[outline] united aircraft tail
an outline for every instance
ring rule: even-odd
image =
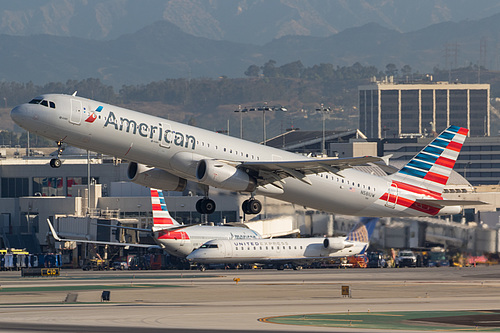
[[[162,190],[155,189],[151,188],[151,196],[153,219],[153,231],[157,231],[167,229],[174,227],[181,226],[174,218],[172,218],[168,211]]]
[[[360,254],[364,253],[369,244],[369,241],[374,231],[376,225],[380,218],[368,217],[362,217],[359,223],[357,223],[351,231],[347,235],[345,241],[356,242],[361,242],[366,243],[365,247]]]
[[[469,131],[468,129],[456,126],[450,126],[445,130],[407,163],[403,168],[396,173],[390,176],[394,183],[398,188],[407,189],[408,186],[414,189],[409,189],[412,193],[416,191],[431,197],[440,198],[446,184],[450,176],[463,144]]]

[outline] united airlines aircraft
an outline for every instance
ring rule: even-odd
[[[60,154],[64,143],[85,149],[129,160],[128,176],[133,181],[145,186],[174,191],[183,191],[188,179],[198,183],[205,189],[205,197],[199,200],[196,207],[199,212],[209,214],[215,211],[215,202],[209,198],[209,186],[232,191],[249,193],[250,198],[244,201],[242,209],[246,214],[258,214],[263,206],[253,195],[260,194],[314,209],[334,213],[357,216],[380,217],[433,216],[459,213],[463,205],[478,204],[474,201],[446,200],[441,196],[469,130],[451,125],[437,137],[397,173],[383,177],[365,173],[351,167],[381,160],[377,157],[369,157],[338,159],[333,158],[323,159],[308,157],[168,120],[76,96],[76,91],[74,95],[50,94],[38,96],[28,103],[17,106],[11,112],[12,119],[20,126],[29,131],[56,141],[59,148],[58,158],[51,160],[51,167],[61,167]]]
[[[345,237],[316,238],[295,238],[248,240],[214,240],[207,242],[187,256],[188,260],[202,265],[206,264],[223,263],[229,264],[242,263],[252,263],[273,264],[281,270],[284,264],[290,264],[295,268],[304,263],[309,262],[356,255],[364,253],[369,244],[369,240],[379,218],[363,218]]]
[[[199,225],[183,225],[177,222],[169,213],[162,191],[155,189],[151,189],[151,195],[153,218],[153,229],[145,229],[126,227],[121,228],[149,232],[153,232],[155,241],[160,245],[111,242],[75,239],[60,238],[57,234],[52,224],[47,220],[50,229],[53,236],[56,241],[63,242],[74,241],[72,242],[132,247],[161,248],[165,249],[169,253],[178,257],[185,257],[193,251],[207,241],[216,239],[233,240],[250,240],[262,239],[261,235],[255,231],[245,227],[223,226]]]

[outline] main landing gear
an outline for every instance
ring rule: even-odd
[[[215,212],[216,206],[215,202],[208,197],[208,192],[209,186],[203,186],[204,194],[204,198],[197,201],[196,204],[196,209],[198,213],[203,214],[211,214]],[[253,196],[249,199],[245,200],[242,204],[242,209],[244,214],[251,215],[259,214],[262,209],[262,204],[259,200],[255,199]]]
[[[62,141],[58,141],[57,143],[58,149],[57,154],[57,158],[54,158],[50,160],[50,166],[53,168],[59,168],[62,164],[60,157],[64,149],[62,146]]]
[[[196,204],[196,210],[201,214],[213,214],[216,208],[216,205],[214,201],[206,197],[205,198],[198,200]]]
[[[242,205],[242,209],[245,214],[251,214],[255,215],[260,213],[262,209],[262,205],[260,201],[252,197],[252,198],[245,200]]]

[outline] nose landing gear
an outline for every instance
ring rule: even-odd
[[[57,158],[54,158],[50,160],[50,166],[53,168],[59,168],[62,164],[60,157],[64,149],[62,146],[63,141],[57,141],[58,150],[57,153]]]

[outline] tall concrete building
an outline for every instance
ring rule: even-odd
[[[389,80],[359,87],[359,102],[360,118],[359,128],[368,138],[395,138],[430,135],[434,130],[438,133],[450,125],[456,125],[470,129],[470,136],[490,136],[490,111],[489,107],[490,89],[490,84],[458,84],[443,82],[433,82],[414,84],[396,84]]]

